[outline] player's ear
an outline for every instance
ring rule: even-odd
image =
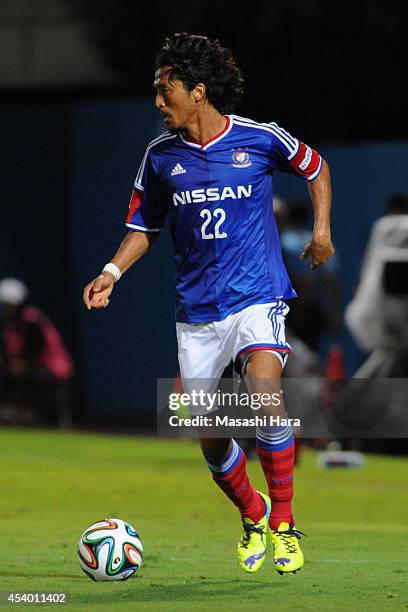
[[[202,83],[198,83],[195,87],[193,91],[194,99],[196,103],[199,103],[203,101],[206,97],[206,86]]]

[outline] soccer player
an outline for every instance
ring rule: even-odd
[[[176,320],[180,369],[185,391],[195,379],[218,379],[232,358],[251,391],[259,389],[265,380],[277,385],[290,348],[285,340],[284,321],[288,308],[284,300],[296,297],[283,264],[272,205],[273,174],[277,171],[292,173],[306,180],[314,209],[314,228],[311,240],[305,247],[302,258],[310,257],[313,270],[333,255],[330,228],[331,189],[328,165],[317,152],[274,123],[260,123],[231,114],[242,99],[243,79],[230,51],[205,37],[181,33],[168,38],[157,55],[155,79],[156,105],[168,129],[148,145],[135,181],[126,223],[129,231],[113,258],[84,290],[84,302],[88,309],[107,307],[115,283],[152,245],[163,227],[166,215],[170,215],[176,262]],[[280,573],[297,571],[304,562],[292,511],[294,444],[292,427],[257,428],[257,450],[268,488],[268,495],[255,491],[247,475],[245,454],[233,439],[201,439],[203,453],[214,480],[238,509],[242,517],[243,531],[238,546],[238,558],[243,571],[256,572],[265,559],[268,531],[273,542],[275,567]]]

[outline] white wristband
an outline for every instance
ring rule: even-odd
[[[111,263],[106,264],[103,269],[103,273],[105,271],[110,273],[115,277],[115,281],[118,281],[121,277],[122,274],[120,268],[116,265],[115,264],[110,262]]]

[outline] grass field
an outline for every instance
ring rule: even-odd
[[[257,574],[247,575],[238,567],[235,550],[240,531],[240,521],[235,509],[212,482],[195,443],[187,441],[163,441],[152,438],[57,433],[6,429],[0,431],[1,465],[1,487],[0,592],[67,592],[69,610],[144,611],[208,611],[325,610],[408,610],[408,513],[407,460],[399,458],[369,457],[366,467],[356,471],[321,471],[316,466],[316,453],[305,451],[297,471],[295,507],[298,527],[310,536],[302,540],[307,563],[298,575],[280,576],[274,571],[271,556]],[[106,516],[116,516],[127,520],[139,530],[145,549],[145,560],[139,575],[125,582],[93,583],[81,572],[76,557],[76,545],[82,531],[88,524]],[[248,465],[255,486],[264,489],[260,468],[255,460]],[[15,609],[34,608],[20,603]],[[47,609],[62,607],[48,604]]]

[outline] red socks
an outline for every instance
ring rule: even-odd
[[[231,453],[224,459],[222,465],[214,465],[207,462],[208,466],[212,473],[213,479],[240,511],[242,517],[248,517],[256,523],[265,515],[265,504],[263,500],[253,487],[246,473],[246,458],[244,453],[237,443],[233,439]]]
[[[290,427],[257,428],[257,451],[267,484],[272,507],[269,522],[271,529],[277,530],[281,522],[285,522],[293,527],[294,521],[292,510],[293,486],[293,475],[295,455],[295,445],[292,431]],[[253,487],[246,473],[246,457],[239,445],[233,439],[231,452],[220,465],[214,465],[207,462],[214,480],[237,507],[243,517],[250,517],[256,524],[265,513],[265,503]]]
[[[295,454],[295,448],[293,434],[290,427],[276,427],[272,428],[257,428],[257,451],[268,486],[272,508],[269,523],[271,529],[277,530],[281,522],[285,522],[290,525],[294,525],[294,520],[292,512],[293,482],[293,474]]]

